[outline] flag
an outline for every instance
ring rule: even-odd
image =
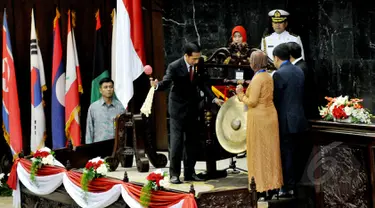
[[[35,26],[34,13],[32,8],[31,27],[31,31],[30,38],[31,42],[30,47],[30,55],[31,77],[31,135],[30,148],[33,153],[40,148],[44,147],[44,143],[46,136],[46,126],[44,109],[43,102],[43,92],[47,89],[45,81],[45,77],[42,56],[38,43]]]
[[[114,55],[116,51],[116,12],[115,8],[114,8],[111,15],[112,17],[112,36],[111,53],[111,74],[112,80],[116,80],[115,76],[116,68],[116,56]]]
[[[68,19],[67,52],[66,72],[65,89],[65,99],[70,101],[66,102],[65,121],[65,133],[68,140],[71,140],[74,147],[80,145],[81,141],[80,114],[80,99],[79,97],[80,93],[83,93],[82,84],[80,74],[80,70],[78,61],[78,57],[76,48],[76,44],[74,35],[75,15],[69,9],[68,14]]]
[[[126,109],[129,101],[132,97],[134,92],[133,87],[133,81],[141,75],[143,71],[143,65],[145,62],[144,43],[143,36],[143,26],[142,17],[141,0],[117,0],[117,13],[115,23],[115,33],[113,42],[115,43],[114,53],[112,55],[115,60],[115,65],[112,72],[115,76],[114,85],[115,83],[115,92],[117,97]]]
[[[101,95],[99,89],[100,85],[99,84],[100,80],[106,77],[109,77],[109,71],[106,67],[104,55],[104,49],[102,37],[102,32],[99,11],[99,9],[96,14],[96,31],[95,36],[96,42],[95,40],[94,58],[93,75],[93,79],[91,83],[91,100],[90,98],[91,104],[99,99],[100,99]]]
[[[12,153],[15,158],[19,154],[22,150],[22,132],[20,118],[20,112],[16,79],[15,69],[14,62],[12,54],[12,50],[10,36],[7,23],[6,14],[6,10],[4,9],[3,23],[2,44],[2,84],[3,88],[2,93],[2,100],[3,104],[2,109],[3,127],[4,137],[9,145]]]
[[[65,133],[64,128],[65,130],[65,75],[63,63],[62,58],[62,50],[59,21],[60,13],[56,8],[56,15],[53,22],[54,26],[53,49],[52,79],[52,90],[51,107],[52,129],[53,149],[62,148],[66,146]]]

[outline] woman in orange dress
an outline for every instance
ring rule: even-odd
[[[238,85],[236,89],[238,99],[247,106],[247,161],[249,182],[254,175],[258,193],[259,192],[265,192],[281,188],[283,181],[280,150],[279,132],[277,112],[273,102],[273,89],[274,89],[272,77],[266,72],[265,67],[267,64],[267,57],[265,53],[261,51],[254,51],[250,57],[250,65],[254,72],[254,75],[247,89],[245,95],[242,85]]]

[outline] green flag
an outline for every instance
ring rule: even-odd
[[[92,103],[96,101],[101,98],[101,95],[99,90],[100,86],[99,84],[100,80],[107,77],[109,78],[110,77],[105,60],[104,53],[103,39],[101,32],[101,24],[100,20],[99,9],[96,14],[96,29],[95,40],[96,40],[94,49],[93,78],[91,86],[91,96],[90,103]]]

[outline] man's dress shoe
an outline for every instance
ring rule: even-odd
[[[200,178],[195,174],[194,174],[190,176],[185,176],[184,179],[184,181],[204,181],[204,179]]]
[[[181,184],[182,183],[179,178],[180,177],[175,176],[171,176],[170,181],[170,183],[175,184]]]

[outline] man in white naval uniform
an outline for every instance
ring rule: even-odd
[[[267,16],[270,16],[272,20],[272,27],[274,31],[273,33],[262,38],[261,46],[261,50],[265,52],[272,61],[273,59],[273,49],[277,46],[282,43],[290,42],[294,42],[298,43],[301,47],[302,58],[305,59],[304,54],[303,46],[300,37],[297,35],[292,34],[285,30],[288,24],[287,20],[287,16],[290,14],[286,11],[278,9],[269,12]]]

